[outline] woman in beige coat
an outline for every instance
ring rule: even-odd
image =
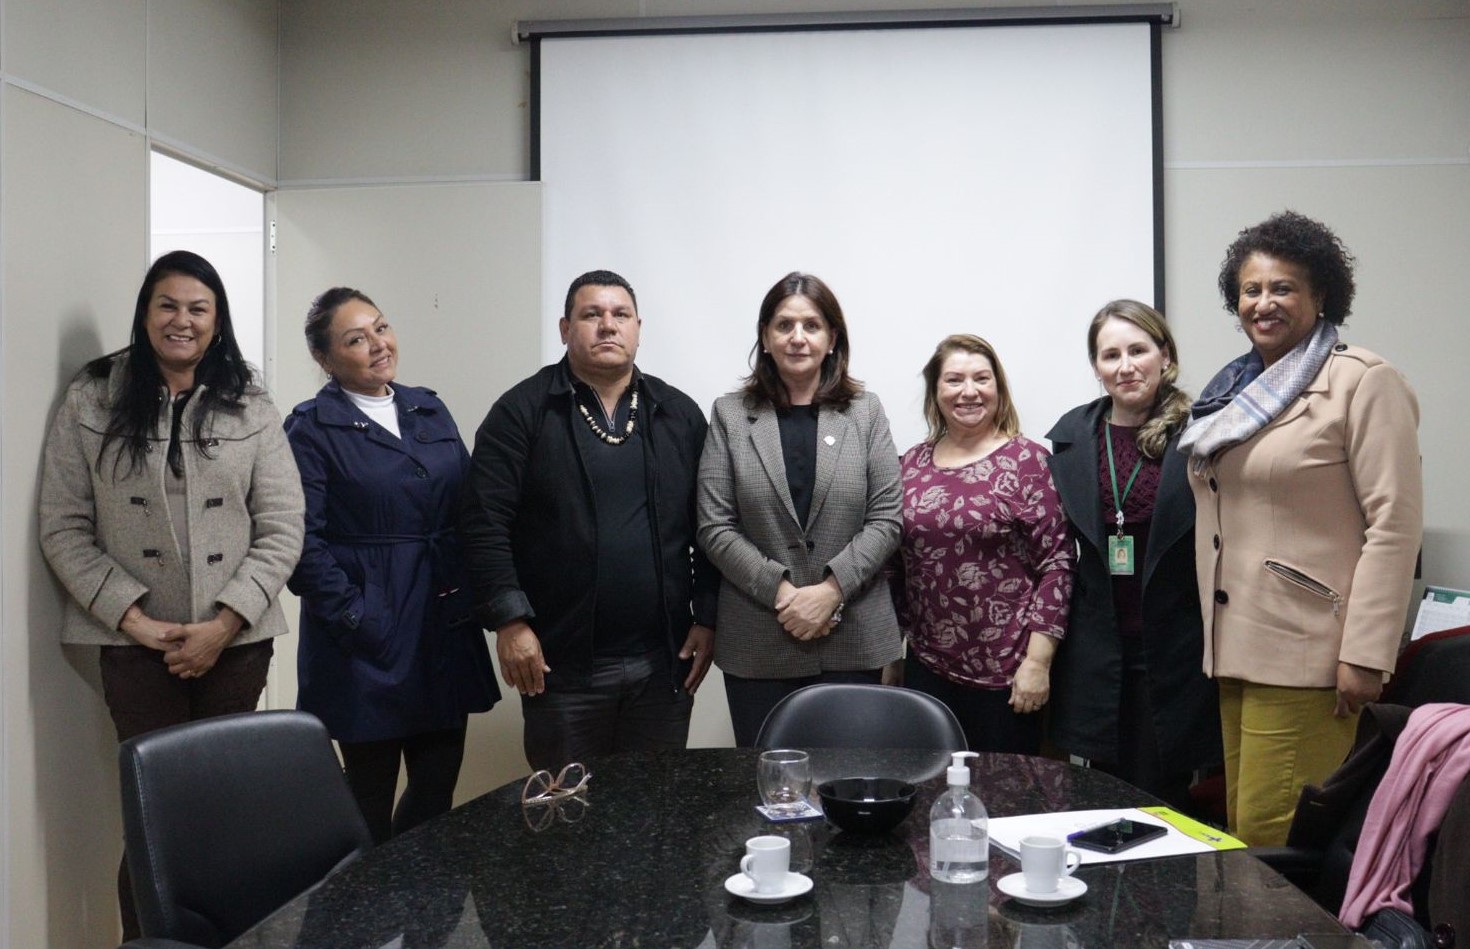
[[[1302,785],[1320,782],[1341,762],[1352,744],[1359,708],[1377,698],[1396,658],[1422,533],[1422,491],[1415,396],[1399,371],[1368,350],[1337,341],[1337,328],[1349,313],[1354,291],[1351,257],[1329,228],[1293,212],[1284,212],[1242,232],[1228,250],[1218,282],[1228,310],[1236,314],[1253,350],[1229,364],[1204,388],[1180,447],[1191,455],[1191,483],[1196,499],[1197,567],[1204,625],[1204,671],[1219,680],[1230,825],[1237,835],[1253,846],[1283,844]]]
[[[137,298],[130,346],[90,362],[69,386],[46,443],[40,502],[40,540],[44,555],[69,594],[60,637],[64,643],[99,646],[103,692],[120,741],[164,726],[256,708],[272,655],[271,638],[288,630],[277,598],[302,550],[304,501],[299,477],[276,410],[266,392],[255,385],[233,335],[227,298],[216,270],[197,254],[178,251],[160,257],[149,271]],[[119,878],[125,939],[138,935],[126,873]]]

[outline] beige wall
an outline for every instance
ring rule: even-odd
[[[118,849],[113,736],[96,686],[95,654],[63,652],[54,640],[61,595],[36,551],[33,507],[44,418],[15,411],[26,404],[53,406],[64,381],[82,360],[121,343],[146,251],[146,154],[150,136],[237,175],[284,187],[273,200],[280,223],[273,384],[286,407],[317,387],[297,330],[307,298],[332,282],[360,283],[390,311],[404,338],[404,378],[440,389],[467,434],[498,391],[534,368],[540,332],[556,315],[539,311],[539,192],[526,176],[528,54],[508,40],[514,18],[784,11],[786,0],[332,0],[277,4],[248,0],[7,0],[0,4],[0,376],[4,405],[0,572],[0,726],[5,746],[0,796],[0,943],[18,946],[106,946],[114,936],[111,876]],[[1360,299],[1346,335],[1397,362],[1420,391],[1428,505],[1425,565],[1429,580],[1470,588],[1470,506],[1456,476],[1470,464],[1457,410],[1470,402],[1470,344],[1456,285],[1470,254],[1470,3],[1465,0],[1183,0],[1183,27],[1164,35],[1168,309],[1179,336],[1187,383],[1197,388],[1215,367],[1243,348],[1212,291],[1219,255],[1236,230],[1285,205],[1330,221],[1359,256]],[[460,797],[474,795],[521,770],[514,699],[476,721]],[[717,689],[699,699],[695,742],[725,741],[729,732]],[[802,3],[803,9],[932,8],[937,0]],[[291,704],[290,645],[284,644],[270,700]],[[1080,340],[1057,357],[1081,372]]]

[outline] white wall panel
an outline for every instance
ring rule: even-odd
[[[3,227],[3,322],[0,326],[0,352],[3,356],[3,501],[0,510],[0,604],[3,608],[0,665],[4,670],[5,824],[9,842],[9,916],[0,943],[12,946],[104,946],[116,943],[116,869],[121,850],[114,732],[101,698],[96,648],[63,648],[58,640],[64,592],[49,572],[38,547],[36,505],[43,440],[66,384],[85,361],[127,343],[136,292],[146,264],[146,146],[140,136],[28,93],[6,87],[3,105]]]
[[[923,438],[921,370],[941,339],[957,331],[982,335],[997,348],[1027,435],[1039,439],[1062,412],[1092,396],[1091,373],[1054,373],[1052,343],[1110,299],[1154,297],[1154,136],[1149,25],[1095,24],[600,37],[543,40],[541,48],[541,169],[546,195],[543,302],[549,308],[576,274],[601,266],[622,272],[638,289],[645,324],[640,364],[688,392],[704,410],[748,373],[758,304],[770,286],[792,269],[812,272],[828,282],[843,305],[852,347],[852,370],[884,403],[900,452]],[[561,351],[558,333],[543,331],[543,356]]]
[[[146,0],[6,0],[1,6],[0,38],[3,42],[3,67],[7,74],[140,127],[145,117],[144,82],[147,41],[145,22]]]
[[[512,6],[502,0],[438,0],[432,5],[381,0],[345,0],[341,2],[282,4],[282,114],[281,180],[474,177],[523,179],[526,162],[526,65],[522,51],[510,45]],[[633,13],[637,4],[624,0],[615,4],[587,1],[582,8],[620,6]]]
[[[149,0],[150,53],[148,75],[148,123],[150,131],[170,143],[181,144],[192,154],[217,162],[230,171],[270,185],[276,178],[278,107],[277,4],[251,0]]]

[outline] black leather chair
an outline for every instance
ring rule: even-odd
[[[1395,673],[1386,687],[1381,701],[1416,708],[1424,704],[1450,702],[1470,705],[1470,625],[1432,633],[1409,644],[1399,660]]]
[[[960,723],[947,706],[930,695],[901,687],[864,684],[829,683],[807,686],[781,699],[766,717],[756,740],[756,748],[794,747],[799,748],[891,748],[932,749],[949,752],[966,750],[968,746]]]
[[[119,753],[125,843],[143,939],[127,944],[134,949],[175,945],[168,940],[205,947],[220,947],[290,900],[372,848],[371,836],[351,795],[323,724],[311,714],[294,711],[269,711],[219,717],[158,730],[122,743]]]
[[[1434,633],[1410,644],[1401,657],[1380,702],[1367,707],[1362,715],[1354,748],[1347,761],[1324,784],[1323,789],[1304,788],[1288,838],[1287,848],[1252,848],[1252,853],[1265,860],[1333,913],[1339,908],[1362,824],[1373,794],[1386,769],[1390,752],[1413,707],[1438,702],[1470,703],[1470,626]]]
[[[1388,766],[1396,743],[1414,710],[1406,706],[1375,703],[1367,705],[1362,713],[1353,750],[1343,764],[1321,785],[1304,788],[1284,847],[1252,847],[1248,852],[1266,862],[1334,915],[1341,908],[1368,809]],[[1407,893],[1414,913],[1408,914],[1388,908],[1368,917],[1360,931],[1387,949],[1449,949],[1454,943],[1454,926],[1437,925],[1430,894],[1435,877],[1429,866],[1436,863],[1436,835],[1430,838],[1429,858]],[[1466,887],[1452,884],[1454,896],[1442,897],[1438,918],[1461,918],[1458,892]],[[1470,782],[1455,796],[1458,818],[1470,825]],[[1463,881],[1461,869],[1456,867],[1456,876]]]

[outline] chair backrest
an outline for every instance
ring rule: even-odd
[[[788,695],[775,705],[763,722],[755,747],[902,748],[951,751],[967,750],[967,742],[959,721],[944,703],[927,694],[900,687],[849,683],[832,683],[807,686]]]
[[[1381,701],[1412,707],[1431,703],[1450,702],[1470,705],[1470,625],[1433,633],[1411,643],[1401,656],[1394,674],[1387,686]]]
[[[122,743],[119,756],[126,852],[143,936],[179,940],[204,946],[221,946],[372,847],[370,835],[350,791],[323,724],[311,714],[294,711],[267,711],[212,718],[150,732]]]

